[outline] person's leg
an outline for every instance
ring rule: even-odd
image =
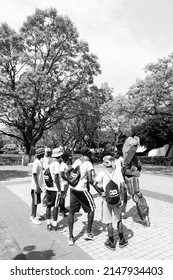
[[[120,220],[117,222],[117,226],[119,238],[119,247],[122,248],[126,246],[127,244],[128,246],[128,241],[125,240],[123,232],[123,227],[122,220]]]
[[[53,223],[52,223],[54,227],[57,227],[58,215],[58,207],[54,207],[53,210]]]
[[[36,196],[37,196],[33,191],[32,199],[31,210],[31,214],[30,221],[35,224],[40,225],[41,223],[37,218],[36,216],[37,212],[37,201],[38,201]]]
[[[60,213],[63,212],[64,208],[65,201],[64,197],[61,197],[60,200]]]
[[[113,233],[113,228],[112,223],[108,223],[110,224],[107,224],[107,229],[109,238],[112,243],[114,242]]]
[[[47,190],[46,193],[47,199],[46,197],[47,202],[46,200],[47,205],[46,210],[46,216],[47,226],[47,230],[52,230],[51,217],[51,213],[52,201],[51,192]]]
[[[73,238],[73,232],[74,218],[74,214],[70,213],[69,212],[68,220],[69,234],[69,239]]]
[[[31,215],[34,219],[36,217],[37,207],[38,206],[33,204],[35,203],[32,201],[31,210]]]
[[[46,214],[47,226],[47,230],[52,230],[51,219],[51,207],[47,207],[46,210]]]
[[[106,240],[104,244],[108,249],[112,250],[116,250],[116,244],[114,240],[113,233],[113,227],[112,223],[108,223],[107,226],[108,235],[108,239]]]
[[[53,212],[53,223],[52,221],[53,229],[56,230],[57,230],[58,216],[58,211],[60,199],[59,194],[57,192],[53,192],[52,190],[52,196]]]
[[[88,219],[87,232],[90,233],[92,232],[92,228],[94,217],[94,211],[92,211],[88,213]]]

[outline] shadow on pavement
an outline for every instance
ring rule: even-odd
[[[51,249],[43,251],[35,251],[35,246],[31,245],[31,246],[24,247],[23,251],[27,252],[26,253],[17,255],[12,259],[14,260],[48,260],[53,259],[51,258],[55,256],[55,255]]]
[[[137,209],[135,205],[132,207],[124,214],[123,219],[128,219],[126,218],[132,217],[133,221],[136,223],[138,223],[144,226],[144,227],[148,227],[147,223],[145,222],[147,221],[142,221],[139,216],[137,210]]]
[[[13,179],[19,178],[23,178],[27,177],[31,175],[29,171],[12,170],[0,170],[0,181],[2,181],[9,180],[15,178]]]

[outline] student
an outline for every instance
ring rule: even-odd
[[[70,212],[69,211],[65,206],[65,200],[69,186],[68,182],[67,173],[68,169],[69,171],[69,166],[70,154],[68,152],[64,152],[62,156],[62,161],[60,166],[61,176],[61,191],[60,208],[60,212],[65,218],[67,215],[66,213]]]
[[[94,200],[89,190],[89,184],[93,184],[93,172],[94,168],[91,162],[90,163],[91,153],[89,149],[90,148],[86,147],[82,148],[80,152],[81,154],[80,158],[76,159],[72,166],[72,167],[69,171],[73,170],[78,166],[79,166],[81,175],[79,180],[75,188],[70,185],[70,209],[68,218],[69,234],[69,242],[68,242],[70,246],[74,245],[75,241],[73,234],[74,218],[74,213],[79,212],[81,207],[83,208],[84,212],[88,213],[87,214],[88,221],[87,228],[85,235],[85,239],[88,240],[93,240],[94,236],[92,232],[92,228],[94,216],[95,206]]]
[[[32,203],[31,206],[31,212],[30,221],[35,224],[38,225],[42,224],[41,223],[36,216],[37,209],[37,205],[41,203],[41,195],[43,183],[43,171],[41,161],[44,155],[44,149],[42,148],[40,148],[36,150],[36,157],[33,163],[32,171],[31,190]]]
[[[55,230],[55,232],[58,228],[58,210],[61,194],[61,188],[60,169],[61,157],[63,153],[60,148],[54,148],[52,152],[52,159],[49,165],[50,173],[53,181],[51,187],[46,186],[46,212],[47,226],[47,230],[52,231],[50,230]],[[51,224],[51,210],[53,207],[53,220]]]
[[[116,171],[115,157],[114,158],[110,155],[103,157],[103,164],[105,168],[106,169],[102,170],[96,177],[95,180],[94,187],[96,190],[101,196],[103,200],[102,207],[102,222],[106,224],[108,233],[108,238],[104,243],[107,248],[111,250],[116,250],[116,243],[114,239],[113,232],[113,218],[115,223],[116,222],[117,222],[117,226],[119,237],[119,246],[120,248],[124,247],[129,243],[125,240],[123,232],[123,227],[121,215],[122,212],[124,191],[124,181],[121,172],[117,169]],[[112,205],[108,204],[106,200],[106,187],[110,180],[111,180],[117,184],[121,198],[120,202],[118,204]],[[100,190],[103,189],[103,192]],[[101,183],[101,185],[98,184]]]

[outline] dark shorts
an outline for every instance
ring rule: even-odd
[[[57,192],[56,191],[52,191],[46,190],[46,206],[50,208],[53,207],[59,207],[60,198],[59,197]]]
[[[76,212],[79,212],[81,207],[83,208],[84,212],[89,213],[94,211],[96,207],[94,201],[94,200],[90,192],[86,190],[87,191],[79,191],[71,189],[70,190],[70,213],[73,214]]]
[[[31,192],[31,194],[33,205],[37,205],[41,203],[41,193],[36,193],[35,190],[32,189]]]

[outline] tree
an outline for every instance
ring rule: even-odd
[[[173,53],[166,58],[159,59],[157,63],[152,63],[148,64],[145,68],[146,76],[144,80],[139,80],[132,86],[127,94],[128,98],[133,104],[131,112],[132,112],[134,116],[145,119],[150,116],[159,117],[166,117],[173,120]]]
[[[172,145],[173,133],[173,125],[172,121],[168,118],[165,117],[163,121],[163,117],[158,118],[150,117],[141,125],[135,127],[135,131],[136,133],[140,138],[140,144],[146,147],[148,152],[153,149],[156,149],[162,147],[167,144],[168,144],[168,150],[165,156],[169,154],[170,149]]]
[[[9,127],[17,129],[17,134],[11,133],[1,130],[1,133],[14,137],[24,145],[28,154],[42,136],[45,131],[62,120],[73,118],[78,112],[78,107],[82,100],[86,98],[85,94],[92,85],[94,76],[100,73],[100,67],[97,61],[97,57],[89,52],[89,48],[87,43],[79,40],[79,36],[77,31],[68,17],[64,17],[58,14],[56,10],[52,9],[41,10],[37,9],[34,15],[28,17],[18,34],[6,24],[2,24],[0,31],[0,102],[1,106],[0,121]]]
[[[136,120],[131,113],[131,103],[127,96],[123,95],[118,95],[114,97],[114,99],[104,103],[101,107],[100,109],[102,117],[101,123],[102,129],[106,131],[107,130],[110,134],[110,130],[114,136],[114,144],[121,150],[125,139],[131,132],[134,125],[136,125]]]
[[[83,145],[87,145],[88,147],[95,148],[98,144],[101,114],[100,111],[100,106],[105,102],[113,98],[107,84],[104,84],[99,88],[94,85],[88,89],[85,89],[85,98],[83,98],[78,109],[78,115],[71,119],[61,121],[48,132],[46,132],[44,136],[47,142],[49,141],[52,146],[56,146],[61,144],[63,146],[68,146],[71,148],[75,148],[76,144]]]
[[[130,89],[127,95],[131,103],[130,110],[132,115],[141,125],[136,128],[138,132],[141,136],[141,143],[145,144],[149,150],[153,148],[158,148],[164,146],[165,144],[169,144],[168,152],[171,147],[173,142],[172,126],[173,118],[173,54],[171,54],[166,58],[158,59],[157,63],[151,63],[147,65],[145,69],[146,73],[146,76],[144,80],[138,80]]]

